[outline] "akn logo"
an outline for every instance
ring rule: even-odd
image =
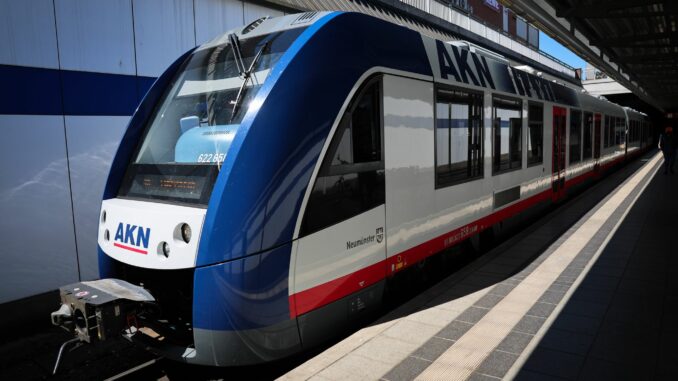
[[[114,246],[141,254],[148,254],[147,250],[143,250],[140,248],[148,249],[150,233],[150,228],[144,228],[140,226],[125,224],[123,229],[123,223],[119,223],[114,240],[119,242],[114,242]]]

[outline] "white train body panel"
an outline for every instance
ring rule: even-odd
[[[304,237],[296,241],[296,275],[294,279],[294,292],[301,292],[323,284],[330,280],[338,279],[384,261],[386,243],[384,239],[384,217],[385,209],[382,205],[359,215],[317,232]],[[371,283],[367,279],[359,278],[354,281],[358,289]]]
[[[384,87],[384,144],[386,152],[386,204],[387,256],[391,258],[461,227],[474,222],[509,204],[495,208],[493,201],[494,193],[520,185],[520,199],[524,199],[548,189],[550,185],[550,160],[552,149],[550,145],[551,130],[544,128],[544,161],[540,164],[492,176],[492,168],[490,139],[484,138],[484,177],[472,181],[436,189],[434,167],[434,83],[408,78],[385,75],[383,79]],[[492,96],[485,91],[484,102],[484,114],[485,136],[491,136]],[[545,104],[544,125],[549,125],[552,118]],[[392,262],[387,272],[397,271]],[[527,137],[524,133],[522,145],[527,146]],[[523,130],[527,129],[527,120],[523,117]],[[527,150],[523,150],[523,161],[526,161]],[[476,226],[471,229],[483,229],[487,226]],[[422,255],[434,254],[430,252]]]
[[[120,199],[116,198],[102,201],[98,237],[98,244],[109,256],[121,262],[138,267],[157,269],[175,269],[190,268],[195,266],[197,251],[206,209],[158,203]],[[187,244],[181,237],[181,227],[184,223],[190,225],[192,236]],[[169,255],[165,256],[162,251],[162,242],[168,243],[170,250]],[[104,212],[106,216],[104,221]]]
[[[434,81],[402,73],[388,74],[389,70],[381,71],[376,68],[365,75],[382,72],[383,96],[383,139],[385,163],[385,190],[386,274],[392,274],[412,264],[400,258],[402,254],[420,251],[410,258],[421,259],[435,253],[430,244],[437,239],[445,238],[445,248],[490,227],[485,219],[514,204],[536,196],[542,201],[553,184],[553,107],[565,108],[565,166],[561,176],[566,181],[583,181],[587,174],[593,174],[596,165],[618,162],[625,154],[625,145],[620,143],[604,148],[602,135],[599,143],[600,157],[596,158],[594,152],[594,124],[591,129],[591,157],[583,159],[583,142],[579,154],[582,159],[571,164],[569,141],[571,134],[572,110],[601,116],[601,131],[605,126],[604,115],[624,117],[622,109],[611,103],[590,97],[580,97],[582,108],[573,108],[546,101],[535,101],[523,96],[509,95],[436,77]],[[435,189],[435,100],[436,88],[439,84],[462,90],[471,90],[483,93],[483,176],[474,180]],[[346,242],[345,237],[374,230],[373,225],[378,222],[371,211],[295,241],[290,272],[290,295],[322,286],[326,287],[340,278],[359,273],[378,263],[383,254],[377,250],[370,254],[360,251],[353,260],[347,259],[349,253],[341,244]],[[492,169],[493,95],[509,96],[522,101],[522,147],[528,147],[528,108],[530,103],[540,103],[543,108],[543,120],[542,163],[527,165],[528,149],[522,148],[522,163],[519,169],[494,174]],[[495,194],[518,187],[520,196],[511,202],[495,205]],[[434,73],[436,73],[433,40],[423,37]],[[299,217],[299,225],[304,212],[305,203]],[[340,251],[331,250],[335,247],[343,247]],[[453,237],[448,234],[460,229]],[[615,134],[621,127],[615,125]],[[579,128],[583,131],[583,118]],[[315,176],[309,186],[313,185]]]
[[[384,98],[384,134],[386,183],[386,213],[387,255],[391,257],[408,249],[413,245],[430,240],[435,233],[444,227],[434,225],[436,220],[430,217],[435,214],[437,200],[433,197],[434,182],[433,131],[433,83],[394,76],[383,76]]]

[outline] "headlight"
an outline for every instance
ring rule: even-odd
[[[184,242],[189,243],[190,240],[192,235],[192,231],[189,225],[184,223],[181,227],[181,235]]]

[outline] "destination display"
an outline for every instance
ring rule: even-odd
[[[167,164],[157,165],[139,164],[133,164],[129,168],[122,182],[119,195],[123,197],[136,198],[147,198],[193,204],[207,205],[218,171],[217,166],[206,164]]]
[[[133,196],[136,194],[147,196],[156,196],[197,200],[201,198],[205,183],[206,178],[198,176],[171,176],[148,174],[137,176],[133,181],[130,189],[128,195]]]

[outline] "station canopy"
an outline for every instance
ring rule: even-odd
[[[660,109],[671,110],[678,110],[678,0],[501,0],[506,5],[515,9],[547,33],[617,81]]]

